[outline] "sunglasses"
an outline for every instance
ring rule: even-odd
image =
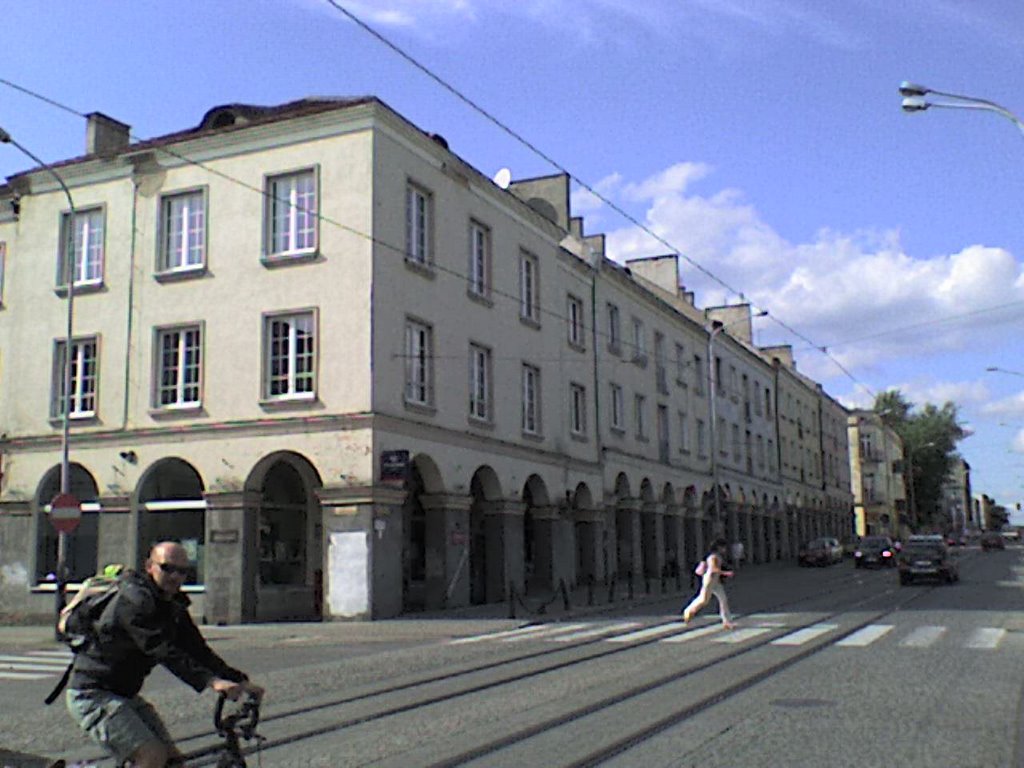
[[[187,576],[191,570],[189,566],[180,566],[162,562],[158,562],[157,564],[163,572],[169,575],[176,575]]]

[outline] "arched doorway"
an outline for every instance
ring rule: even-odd
[[[412,460],[406,482],[406,495],[402,510],[403,543],[402,550],[402,612],[416,612],[425,610],[426,604],[427,540],[427,516],[422,500],[423,495],[441,493],[443,489],[436,464],[428,455],[417,455]]]
[[[137,500],[138,518],[137,541],[137,565],[141,566],[153,545],[161,541],[173,540],[181,543],[187,552],[192,569],[186,584],[205,584],[205,517],[206,503],[203,497],[204,486],[198,472],[187,462],[179,458],[168,458],[155,463],[143,474],[138,487]]]
[[[468,563],[470,583],[470,604],[479,604],[502,600],[502,591],[496,588],[503,583],[502,543],[499,530],[488,524],[487,508],[489,503],[501,498],[501,490],[497,475],[490,466],[482,466],[474,474],[470,485],[471,503],[469,514],[469,542]]]
[[[83,505],[80,523],[74,531],[66,535],[65,580],[69,582],[80,582],[97,573],[98,566],[99,528],[98,486],[91,473],[80,464],[72,463],[69,467],[69,491]],[[41,481],[35,498],[36,516],[36,542],[35,579],[37,583],[56,581],[59,536],[48,517],[49,504],[60,491],[60,466],[50,468]]]
[[[522,499],[524,504],[523,525],[523,543],[522,556],[525,594],[530,594],[552,587],[552,530],[551,521],[548,517],[549,497],[543,481],[538,475],[531,475],[523,486]]]

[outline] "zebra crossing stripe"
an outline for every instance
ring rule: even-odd
[[[0,671],[0,679],[11,680],[38,680],[45,679],[51,675],[43,674],[23,672],[14,672]]]
[[[73,656],[73,653],[62,650],[33,650],[27,652],[27,655],[58,658],[66,660],[70,660]]]
[[[503,638],[502,642],[519,642],[525,640],[532,640],[541,638],[550,639],[552,635],[556,635],[565,632],[570,632],[587,626],[587,624],[581,623],[576,624],[554,625],[548,625],[548,628],[543,631],[526,634],[520,634],[515,636]]]
[[[938,640],[942,635],[946,633],[946,628],[942,626],[921,626],[913,630],[899,645],[906,647],[928,647]]]
[[[7,671],[46,672],[54,674],[61,672],[63,667],[56,667],[47,665],[27,663],[5,662],[0,662],[0,670]]]
[[[748,627],[733,630],[711,640],[716,643],[729,644],[737,644],[771,631],[770,627]]]
[[[703,627],[687,632],[662,639],[661,643],[682,643],[718,632],[722,631],[722,624],[715,624]]]
[[[790,646],[800,645],[819,636],[832,631],[836,629],[839,625],[833,624],[820,623],[807,627],[771,641],[771,645]]]
[[[38,658],[25,655],[0,655],[0,665],[10,662],[22,662],[27,663],[52,665],[52,669],[60,669],[67,666],[71,658],[61,659],[56,659]]]
[[[839,646],[847,647],[850,646],[861,647],[869,645],[889,632],[895,627],[892,625],[877,625],[873,624],[865,627],[844,638],[836,643]]]
[[[569,642],[598,636],[604,634],[609,634],[614,632],[626,630],[641,626],[639,622],[625,622],[618,624],[608,625],[595,627],[566,635],[560,635],[551,639],[555,642]]]
[[[675,632],[687,626],[682,622],[671,622],[667,624],[654,626],[647,629],[627,634],[614,637],[606,638],[604,642],[619,643],[625,643],[632,642]]]
[[[538,624],[519,628],[511,630],[501,631],[460,638],[450,641],[452,645],[464,644],[496,639],[518,635],[539,632],[546,629],[551,625],[545,624]]]
[[[966,647],[974,649],[996,649],[1008,631],[1001,628],[982,627],[975,629],[967,643]]]

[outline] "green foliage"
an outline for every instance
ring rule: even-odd
[[[873,409],[886,425],[894,429],[903,442],[905,465],[904,478],[908,485],[908,500],[912,498],[916,509],[911,510],[915,527],[944,525],[940,504],[942,489],[956,456],[956,445],[968,435],[959,424],[957,404],[947,401],[940,408],[928,402],[920,408],[909,401],[897,388],[877,395]]]

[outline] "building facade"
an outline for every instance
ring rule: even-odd
[[[902,442],[896,432],[885,424],[879,416],[870,410],[853,410],[848,417],[848,438],[856,531],[858,536],[873,535],[887,535],[901,538],[910,531],[910,522],[907,518],[906,493],[903,472],[903,453]]]
[[[39,169],[13,176],[0,195],[0,614],[43,615],[51,611],[58,546],[46,509],[60,487],[61,426],[70,419],[70,490],[84,503],[81,525],[68,537],[67,578],[77,583],[110,561],[140,566],[153,542],[173,537],[184,544],[196,570],[188,585],[197,613],[210,622],[379,617],[486,602],[590,582],[652,578],[691,566],[714,534],[743,539],[755,561],[794,556],[798,538],[810,531],[838,535],[846,518],[828,507],[821,455],[801,459],[817,492],[787,493],[777,454],[779,423],[793,421],[787,405],[779,407],[777,371],[752,344],[750,310],[744,305],[703,312],[681,288],[675,257],[617,265],[604,255],[604,241],[570,214],[568,178],[560,175],[497,185],[458,157],[440,136],[419,130],[376,98],[305,100],[275,107],[224,106],[210,110],[197,127],[146,142],[130,143],[127,125],[91,114],[86,155],[53,166],[73,196],[73,210],[51,175]],[[821,393],[801,404],[813,437],[799,438],[801,450],[822,446]],[[68,281],[74,286],[74,334],[66,341]],[[711,341],[710,321],[725,314],[730,327]],[[69,361],[71,388],[62,388]]]

